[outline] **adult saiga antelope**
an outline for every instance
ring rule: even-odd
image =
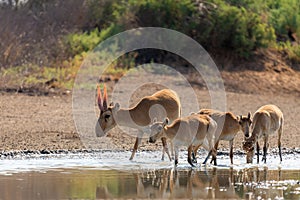
[[[194,146],[203,145],[209,150],[213,150],[212,151],[213,158],[215,155],[215,151],[213,151],[214,145],[214,134],[217,128],[217,123],[211,118],[207,115],[193,114],[186,117],[180,118],[175,120],[172,124],[168,125],[169,121],[167,117],[163,122],[154,122],[151,126],[151,134],[149,142],[154,143],[157,139],[165,137],[172,140],[174,146],[175,156],[175,165],[179,164],[178,163],[178,159],[179,147],[182,146],[188,147],[188,163],[192,166],[194,166],[192,162],[191,156]]]
[[[282,161],[281,148],[281,136],[283,132],[283,125],[284,121],[283,114],[277,106],[273,105],[266,105],[259,108],[254,114],[253,119],[253,123],[251,127],[251,134],[243,143],[243,148],[246,152],[246,157],[247,163],[251,163],[254,155],[254,148],[256,144],[257,156],[257,163],[259,163],[259,148],[258,139],[262,137],[264,141],[263,154],[262,162],[266,163],[266,159],[267,151],[269,145],[268,143],[268,139],[271,134],[278,133],[278,147],[279,151],[280,161]]]
[[[120,108],[119,103],[112,103],[108,106],[107,101],[108,103],[106,86],[104,84],[103,99],[101,93],[99,85],[98,88],[98,104],[100,111],[100,115],[98,119],[98,124],[96,124],[96,135],[100,137],[107,133],[111,129],[117,125],[138,129],[139,133],[136,139],[130,159],[131,160],[133,159],[139,145],[144,131],[148,128],[151,123],[151,117],[155,117],[162,120],[166,117],[170,118],[171,120],[175,120],[180,116],[181,108],[180,100],[177,94],[173,91],[169,89],[164,89],[157,92],[150,96],[146,96],[141,99],[136,105],[130,108]],[[171,161],[171,157],[167,148],[166,137],[161,138],[163,145],[163,150],[162,161],[164,158],[164,152],[166,152]],[[151,112],[154,116],[150,116],[150,110]]]
[[[229,153],[231,164],[233,164],[233,142],[235,137],[239,131],[243,131],[245,137],[249,135],[249,128],[252,122],[251,120],[251,116],[250,112],[246,117],[241,115],[237,117],[233,113],[229,112],[222,112],[217,110],[209,109],[202,109],[197,113],[202,114],[206,114],[208,115],[216,121],[218,125],[215,136],[216,136],[214,149],[217,151],[220,140],[229,141],[230,152]],[[206,163],[210,155],[210,152],[204,161],[204,165]],[[194,153],[196,154],[199,147],[195,147]],[[212,159],[211,162],[214,161],[214,165],[217,165],[217,161]],[[194,155],[194,160],[196,159]]]

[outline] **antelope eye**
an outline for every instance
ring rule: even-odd
[[[107,119],[111,116],[108,114],[107,114],[103,117],[106,119]]]

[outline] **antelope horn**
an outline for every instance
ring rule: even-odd
[[[100,110],[100,111],[104,111],[104,109],[102,103],[102,97],[100,87],[101,86],[97,85],[97,94],[98,106]]]
[[[104,85],[103,101],[103,109],[106,110],[107,110],[107,104],[108,106],[107,101],[107,89],[105,84]]]

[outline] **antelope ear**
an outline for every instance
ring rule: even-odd
[[[98,106],[100,110],[100,111],[104,111],[102,103],[103,98],[102,100],[102,97],[100,87],[101,86],[97,85],[97,100]]]
[[[237,119],[240,125],[242,124],[242,115],[238,116],[237,115]]]
[[[163,123],[163,127],[167,125],[169,123],[169,119],[167,118],[165,118]]]
[[[106,84],[104,84],[103,95],[103,106],[104,110],[108,110],[107,109],[108,102],[107,104],[108,101],[107,96],[107,91]]]
[[[248,112],[248,119],[251,119],[251,114],[252,113]]]

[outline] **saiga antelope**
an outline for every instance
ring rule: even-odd
[[[215,151],[213,151],[214,145],[214,134],[217,128],[217,125],[215,121],[207,115],[193,114],[186,117],[176,119],[172,124],[168,125],[169,121],[167,117],[163,122],[155,122],[151,126],[151,134],[149,142],[154,143],[157,139],[165,137],[172,140],[174,146],[175,158],[175,165],[179,164],[178,163],[178,159],[179,147],[182,146],[188,147],[188,163],[192,166],[194,166],[192,162],[191,156],[194,146],[203,145],[208,145],[208,150],[212,150],[213,158],[215,155]]]
[[[164,89],[157,92],[150,96],[146,96],[141,99],[136,105],[130,108],[125,109],[120,107],[119,103],[112,103],[108,106],[107,101],[108,103],[106,86],[104,84],[103,99],[101,93],[99,85],[98,88],[98,104],[100,111],[100,115],[98,119],[98,123],[96,125],[96,135],[100,137],[107,133],[111,129],[117,125],[138,129],[139,133],[136,139],[133,150],[131,155],[130,160],[132,160],[137,150],[139,144],[140,144],[143,133],[149,126],[151,122],[150,109],[152,114],[158,119],[162,120],[166,117],[170,118],[171,120],[175,120],[180,116],[181,108],[180,100],[177,94],[173,91],[169,89]],[[171,162],[171,157],[168,150],[166,141],[166,137],[161,138],[163,146],[163,150],[162,161],[164,158],[164,152],[166,152]]]
[[[259,108],[254,114],[253,119],[253,123],[251,127],[251,134],[243,143],[243,148],[246,152],[246,159],[247,163],[251,163],[254,155],[254,147],[256,144],[257,156],[257,163],[259,163],[259,148],[258,139],[262,137],[264,141],[263,154],[262,162],[266,163],[266,159],[267,151],[269,145],[268,143],[268,139],[271,134],[278,133],[278,147],[279,151],[280,161],[282,161],[281,148],[281,136],[283,132],[283,125],[284,121],[283,114],[277,106],[273,105],[266,105]]]
[[[215,136],[216,136],[214,149],[217,151],[220,140],[229,141],[229,145],[230,149],[229,153],[231,164],[233,164],[233,142],[235,137],[240,130],[244,133],[244,137],[249,135],[249,128],[252,122],[251,119],[251,115],[249,112],[247,116],[241,116],[236,117],[233,113],[229,112],[223,112],[211,109],[202,109],[197,113],[200,114],[206,114],[208,115],[216,121],[218,125]],[[195,147],[194,153],[193,155],[195,161],[195,154],[196,154],[199,147]],[[210,155],[210,152],[204,161],[204,165],[206,163]],[[217,164],[216,160],[212,160],[210,161],[214,161],[215,166]]]

